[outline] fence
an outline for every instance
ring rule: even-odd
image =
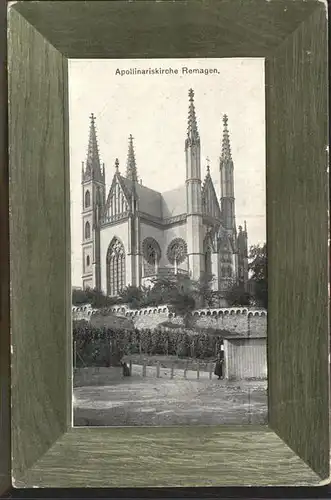
[[[202,373],[204,378],[207,371],[212,378],[212,363],[215,364],[217,355],[222,351],[225,344],[225,354],[223,371],[226,379],[267,379],[266,338],[259,338],[226,337],[204,334],[199,334],[191,336],[184,332],[149,331],[128,331],[124,330],[116,331],[82,327],[74,330],[74,350],[73,364],[75,368],[84,367],[120,367],[124,358],[133,366],[136,375],[161,377],[160,373],[164,373],[163,367],[167,370],[167,376],[174,377],[174,372],[182,371],[184,379],[189,371],[191,380],[193,371],[195,373],[194,378],[199,379]],[[154,364],[157,358],[163,358],[165,366]],[[172,368],[173,358],[177,359]],[[151,361],[154,366],[152,374]],[[149,360],[144,360],[145,355]],[[194,364],[193,368],[188,366]],[[178,364],[182,365],[180,370]]]
[[[120,362],[113,366],[123,370],[122,362],[126,363],[128,367],[130,375],[139,375],[143,377],[154,377],[158,378],[166,376],[172,379],[179,376],[177,375],[182,375],[184,379],[188,379],[188,373],[190,379],[195,378],[195,379],[206,378],[207,375],[209,379],[211,379],[215,368],[216,360],[204,360],[200,361],[196,359],[187,360],[178,358],[174,362],[170,359],[161,361],[157,361],[140,357],[135,359],[125,355]],[[74,369],[85,368],[91,367],[87,360],[85,360],[77,350],[76,342],[74,342],[73,353],[73,365]],[[224,375],[224,360],[222,357],[223,363],[222,371]],[[101,366],[93,366],[97,369]]]
[[[207,369],[202,369],[198,363],[195,367],[190,366],[184,367],[178,367],[174,362],[167,368],[163,367],[161,363],[151,365],[144,361],[140,364],[133,363],[131,359],[127,364],[128,375],[135,378],[161,379],[166,379],[170,380],[174,379],[181,380],[199,381],[200,380],[205,381],[215,379],[214,372],[215,363],[211,362],[208,363]],[[74,372],[75,376],[74,378],[76,386],[79,379],[83,385],[89,385],[89,382],[97,377],[98,385],[108,385],[123,379],[125,381],[126,377],[122,367],[86,367],[75,368]]]
[[[188,361],[185,367],[179,367],[174,363],[172,363],[167,367],[162,366],[161,362],[158,362],[154,365],[149,365],[147,361],[143,360],[141,364],[134,364],[132,360],[128,360],[128,366],[130,375],[139,375],[143,377],[164,378],[174,379],[181,375],[185,379],[194,379],[198,380],[201,378],[209,378],[211,381],[214,371],[215,362],[209,362],[206,371],[205,369],[201,370],[200,363],[193,363],[197,366],[189,366]]]

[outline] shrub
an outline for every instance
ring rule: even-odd
[[[196,335],[189,335],[185,330],[167,331],[163,329],[149,330],[112,330],[108,328],[97,328],[92,326],[85,322],[74,322],[73,329],[73,339],[75,344],[76,358],[76,366],[118,366],[122,357],[125,355],[135,354],[158,355],[176,355],[180,357],[205,358],[214,357],[220,350],[222,338],[220,335],[210,334],[201,332]]]

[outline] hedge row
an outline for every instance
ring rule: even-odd
[[[114,330],[103,328],[96,328],[88,325],[74,324],[73,333],[74,346],[75,366],[107,366],[118,365],[123,355],[137,354],[148,355],[175,355],[182,358],[188,357],[206,359],[214,357],[221,350],[222,337],[220,336],[202,333],[192,336],[185,332],[178,331],[150,330]]]

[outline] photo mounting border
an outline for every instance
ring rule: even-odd
[[[2,394],[0,437],[5,450],[0,462],[0,494],[8,488],[95,487],[145,488],[251,486],[320,485],[329,482],[328,252],[328,190],[326,146],[328,142],[327,89],[327,15],[325,3],[316,0],[186,1],[46,1],[40,2],[14,1],[8,11],[9,163],[7,157],[7,112],[2,111],[0,198],[0,221],[4,235],[8,233],[8,192],[10,211],[9,224],[10,238],[1,239],[1,289],[0,370]],[[139,58],[219,57],[264,57],[266,72],[267,201],[269,279],[268,344],[269,427],[239,426],[168,428],[72,428],[71,379],[72,355],[71,338],[70,226],[68,127],[68,87],[67,58]],[[9,249],[10,253],[11,313],[9,318]],[[6,76],[1,74],[2,91],[6,89]],[[11,365],[11,401],[9,394]],[[10,361],[10,338],[13,346]]]

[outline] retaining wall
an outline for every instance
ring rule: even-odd
[[[224,330],[242,336],[266,337],[267,333],[267,311],[247,308],[219,308],[217,309],[200,309],[193,312],[194,325],[200,328],[211,328],[217,330]],[[183,326],[183,320],[169,311],[168,307],[164,306],[156,308],[146,308],[138,310],[131,310],[124,306],[110,307],[109,312],[132,320],[136,328],[141,329],[153,329],[167,321],[179,327]],[[98,313],[98,310],[94,310],[90,306],[72,307],[72,316],[74,320],[78,320],[83,319],[89,321],[92,316]]]

